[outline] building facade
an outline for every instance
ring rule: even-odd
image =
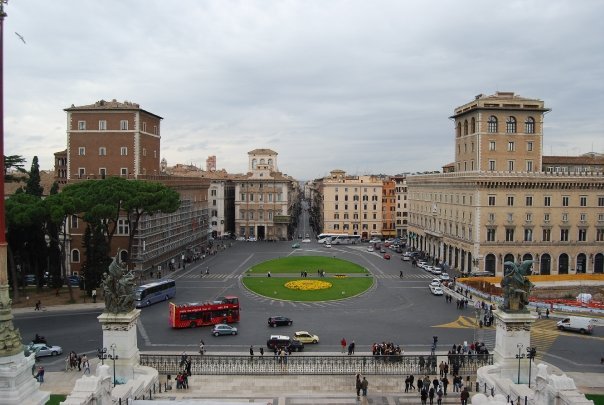
[[[295,197],[295,183],[292,178],[279,172],[277,162],[278,153],[269,149],[256,149],[248,153],[248,173],[244,175],[232,176],[235,184],[235,197],[234,201],[235,213],[235,232],[241,237],[248,238],[252,237],[261,240],[285,240],[289,238],[288,230],[291,218],[290,214],[292,202]]]
[[[160,171],[160,124],[162,117],[144,110],[137,103],[99,100],[94,104],[82,106],[72,106],[64,110],[67,114],[67,179],[86,179],[105,178],[105,176],[121,176],[135,179],[140,175],[157,175]]]
[[[67,151],[55,153],[55,177],[62,183],[103,179],[110,176],[117,176],[133,179],[159,182],[179,193],[181,205],[175,213],[167,214],[159,213],[141,218],[131,253],[126,251],[130,229],[126,214],[119,219],[110,250],[112,256],[117,254],[124,259],[129,256],[136,271],[175,268],[195,252],[206,248],[210,231],[208,216],[208,197],[209,179],[175,176],[166,174],[160,163],[160,125],[162,118],[141,108],[137,103],[102,100],[90,105],[75,106],[65,109],[67,116]],[[67,224],[68,239],[66,248],[67,274],[79,274],[85,259],[83,255],[83,239],[87,225],[74,216]]]
[[[329,176],[320,180],[319,190],[322,197],[322,233],[341,233],[359,235],[364,239],[368,239],[372,237],[381,237],[383,221],[382,214],[382,196],[383,182],[381,178],[374,176],[348,176],[344,170],[332,170]]]
[[[382,231],[381,233],[383,238],[393,238],[397,236],[396,231],[396,183],[394,179],[390,178],[386,178],[383,180],[382,195]]]
[[[408,208],[407,204],[408,202],[407,193],[407,177],[405,174],[401,175],[392,176],[395,183],[395,196],[396,200],[395,213],[396,216],[395,221],[395,225],[396,237],[403,239],[407,239],[408,227]]]
[[[510,93],[499,92],[492,96],[479,96],[473,101],[455,109],[454,119],[455,127],[455,172],[408,177],[410,215],[409,220],[409,239],[413,247],[426,253],[433,261],[465,273],[484,271],[499,275],[503,275],[503,264],[507,261],[517,262],[533,260],[533,272],[539,274],[603,273],[604,269],[604,175],[596,172],[544,172],[542,154],[543,116],[548,110],[541,100],[523,98]]]

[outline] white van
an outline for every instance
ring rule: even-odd
[[[576,331],[582,334],[591,334],[593,331],[594,324],[596,321],[595,319],[576,316],[570,316],[566,318],[557,322],[557,326],[559,330],[563,330]]]

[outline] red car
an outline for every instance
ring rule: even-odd
[[[390,260],[391,257],[390,254],[386,253],[383,257],[385,258],[383,259]]]

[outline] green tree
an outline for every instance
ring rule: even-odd
[[[128,248],[128,252],[132,251],[132,246],[140,220],[145,215],[152,215],[159,212],[167,213],[176,211],[180,205],[178,193],[164,185],[160,183],[136,180],[127,180],[116,176],[101,180],[90,180],[70,185],[64,188],[61,194],[65,194],[74,199],[82,202],[83,220],[90,224],[96,224],[102,228],[109,248],[111,247],[112,238],[117,230],[120,218],[128,217],[130,232]],[[128,265],[131,260],[129,254]]]
[[[40,183],[40,172],[39,168],[38,157],[34,156],[32,163],[31,168],[28,174],[28,179],[26,183],[25,192],[28,194],[33,195],[38,197],[42,197],[43,193],[43,188]]]
[[[98,287],[102,278],[103,273],[106,272],[112,260],[109,256],[109,248],[103,233],[103,227],[97,224],[88,224],[84,236],[83,245],[86,257],[82,269],[85,281],[85,287],[88,295],[93,289]]]
[[[4,156],[4,179],[5,183],[22,181],[22,176],[15,176],[12,172],[13,170],[19,172],[17,173],[26,174],[27,172],[23,167],[26,161],[22,156],[18,155],[11,155],[9,156]]]

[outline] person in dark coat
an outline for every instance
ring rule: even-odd
[[[355,389],[356,388],[357,397],[360,397],[361,387],[362,389],[362,383],[360,374],[357,374],[356,377]]]

